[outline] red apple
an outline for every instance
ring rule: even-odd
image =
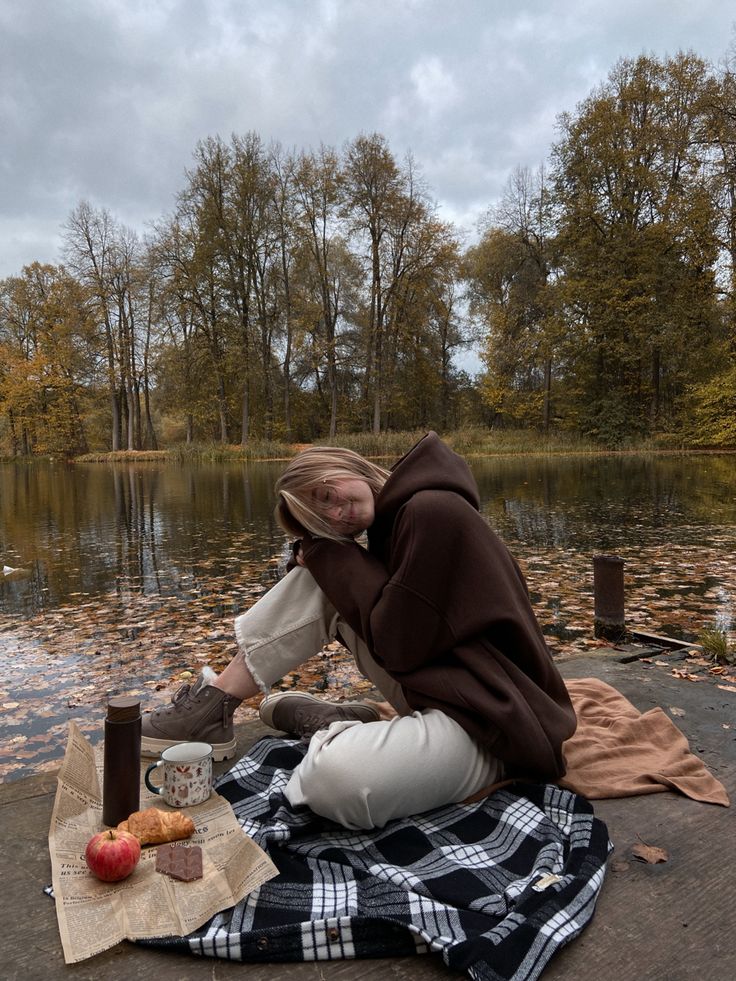
[[[94,835],[87,844],[85,851],[85,860],[92,873],[101,880],[107,882],[119,881],[130,875],[140,859],[141,849],[139,839],[131,833],[114,829],[110,829]]]

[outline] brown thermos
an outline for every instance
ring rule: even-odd
[[[109,699],[105,723],[102,820],[105,825],[114,827],[139,808],[140,792],[141,726],[140,701],[131,696],[117,696]]]

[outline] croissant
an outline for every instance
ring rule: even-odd
[[[118,830],[127,831],[136,836],[142,845],[163,843],[188,838],[194,833],[195,827],[192,819],[178,811],[167,812],[152,807],[142,811],[132,812],[127,819],[117,825]]]

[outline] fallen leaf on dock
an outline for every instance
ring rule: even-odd
[[[672,675],[677,678],[694,682],[702,680],[696,675],[686,670],[672,669]]]
[[[663,849],[649,844],[642,843],[633,845],[631,851],[632,856],[638,860],[648,864],[657,864],[667,862],[669,857],[667,852]]]

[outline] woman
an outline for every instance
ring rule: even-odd
[[[478,489],[466,463],[430,432],[388,472],[347,449],[311,448],[294,457],[277,482],[277,520],[296,539],[294,569],[235,623],[241,652],[218,678],[178,692],[171,706],[144,719],[144,751],[156,752],[173,741],[200,737],[232,751],[232,712],[241,699],[255,696],[337,636],[351,650],[361,671],[380,689],[389,704],[349,703],[334,705],[300,693],[270,695],[260,706],[261,719],[276,728],[311,737],[306,755],[286,787],[286,797],[350,828],[382,827],[389,819],[460,801],[506,776],[552,781],[564,773],[562,744],[575,730],[575,714],[531,608],[524,578],[509,552],[479,513]],[[355,541],[366,530],[367,548]]]

